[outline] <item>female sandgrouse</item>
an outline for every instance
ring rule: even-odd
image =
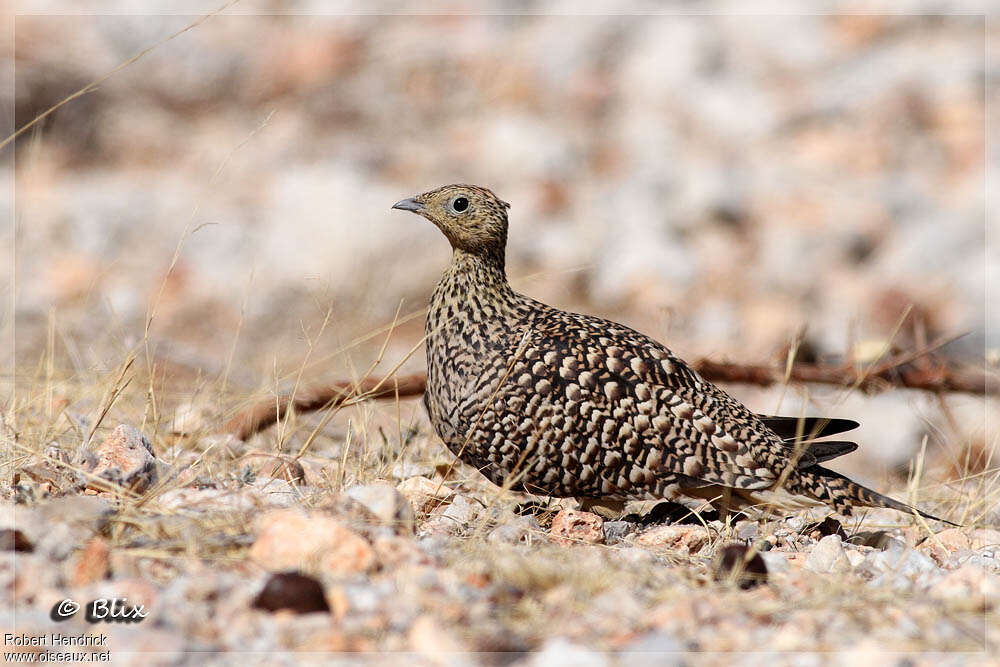
[[[424,401],[433,427],[449,449],[496,484],[541,495],[608,501],[692,497],[723,500],[729,507],[772,503],[776,497],[795,496],[828,505],[847,516],[855,506],[886,507],[907,512],[917,511],[817,464],[856,449],[855,443],[814,441],[818,437],[850,430],[858,424],[848,420],[795,419],[758,415],[698,374],[663,345],[621,324],[595,317],[561,311],[513,291],[504,275],[509,206],[484,187],[450,185],[396,203],[393,208],[415,212],[435,224],[452,244],[453,258],[431,297],[426,323],[427,385]]]

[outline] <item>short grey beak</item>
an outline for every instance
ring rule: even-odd
[[[422,203],[413,198],[408,198],[398,202],[392,206],[393,209],[397,209],[414,212],[419,212],[425,207]]]

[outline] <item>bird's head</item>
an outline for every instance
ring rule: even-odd
[[[501,200],[491,191],[485,188],[469,185],[449,185],[397,202],[392,208],[414,212],[434,223],[446,236],[454,249],[477,255],[503,255],[506,243],[508,226],[507,211],[509,204]]]

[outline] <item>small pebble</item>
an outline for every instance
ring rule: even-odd
[[[2,529],[0,532],[0,551],[32,552],[35,549],[32,543],[20,529]]]
[[[300,614],[315,612],[329,612],[330,608],[324,594],[323,588],[318,580],[295,571],[272,574],[261,591],[251,604],[252,608],[274,611],[285,609]]]
[[[765,561],[758,552],[751,555],[751,551],[745,544],[729,544],[722,548],[716,558],[713,565],[713,577],[718,581],[734,581],[744,590],[766,583],[768,571]]]
[[[629,521],[605,521],[602,527],[605,543],[609,545],[618,544],[628,535],[636,531],[638,527],[636,523]]]

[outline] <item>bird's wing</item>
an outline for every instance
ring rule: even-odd
[[[749,489],[771,487],[787,465],[813,465],[817,460],[806,452],[797,460],[793,451],[749,409],[697,373],[658,342],[623,325],[593,317],[551,310],[548,317],[535,317],[520,337],[519,349],[524,358],[514,363],[513,381],[529,384],[539,378],[545,379],[534,386],[558,401],[574,417],[574,436],[583,444],[596,439],[601,451],[621,453],[605,458],[620,469],[615,480],[627,479],[631,487],[647,487],[665,475],[684,476],[694,482]]]

